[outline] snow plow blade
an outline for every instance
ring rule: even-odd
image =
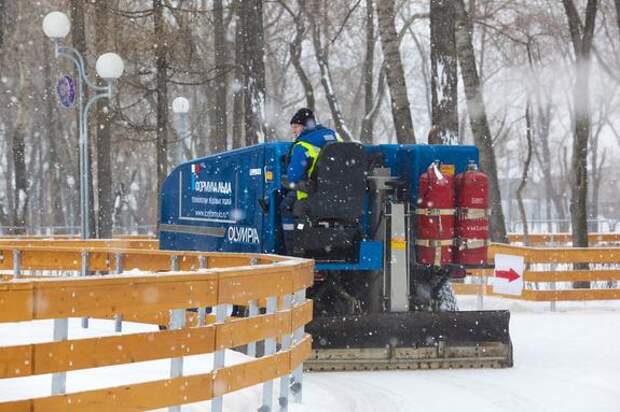
[[[313,336],[313,355],[304,363],[305,369],[313,371],[375,370],[388,369],[439,369],[462,368],[504,368],[513,366],[512,346],[509,334],[509,323],[510,313],[506,311],[464,311],[460,312],[422,312],[384,313],[352,316],[316,317],[306,330]]]

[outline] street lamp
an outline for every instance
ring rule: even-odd
[[[79,73],[77,94],[79,105],[78,128],[79,132],[80,186],[81,230],[81,239],[90,239],[90,233],[89,186],[90,188],[88,153],[88,131],[87,122],[89,110],[96,101],[105,98],[111,99],[113,95],[113,82],[122,75],[124,68],[123,60],[115,53],[106,53],[99,57],[96,64],[97,74],[106,81],[106,86],[98,86],[89,80],[85,72],[86,67],[83,56],[74,48],[62,45],[62,41],[70,32],[71,24],[67,15],[61,12],[55,11],[46,15],[42,23],[44,34],[54,42],[55,58],[62,57],[72,60]],[[54,340],[66,340],[68,336],[68,319],[54,319]],[[53,374],[52,383],[52,394],[65,393],[66,381],[66,374],[61,372]],[[88,272],[88,254],[82,254],[81,271],[81,276],[86,276]],[[84,84],[94,92],[88,101],[84,103]],[[88,318],[82,317],[82,327],[88,328]],[[70,96],[67,106],[73,104],[74,95]]]
[[[183,142],[190,134],[189,116],[190,104],[187,98],[180,96],[174,99],[172,103],[172,110],[177,119],[177,132],[180,138],[175,147],[173,161],[176,163],[182,161],[183,155],[182,146],[183,148]]]
[[[123,60],[116,53],[105,53],[98,58],[96,64],[97,74],[108,83],[104,86],[98,86],[89,80],[85,72],[85,65],[83,56],[74,48],[62,45],[62,41],[70,32],[71,24],[67,15],[61,12],[55,11],[46,15],[43,21],[43,30],[46,36],[52,40],[54,44],[55,57],[64,57],[74,62],[79,74],[78,85],[79,116],[78,127],[79,131],[80,185],[81,231],[81,239],[88,239],[91,235],[90,224],[89,196],[88,196],[90,184],[89,178],[88,149],[88,131],[87,122],[89,110],[95,102],[103,98],[111,99],[113,95],[113,82],[121,76],[124,70]],[[88,101],[84,103],[84,84],[94,92]]]

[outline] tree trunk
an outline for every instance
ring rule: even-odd
[[[212,133],[210,141],[210,153],[219,153],[226,150],[227,127],[227,107],[228,71],[227,66],[226,37],[224,21],[223,4],[223,0],[214,0],[213,10],[214,16],[214,29],[215,73],[216,78],[214,89],[215,98],[213,107],[215,124],[212,127]]]
[[[112,187],[111,152],[110,130],[111,118],[111,112],[108,106],[112,103],[108,101],[99,101],[96,106],[96,110],[95,117],[97,121],[96,135],[97,153],[97,196],[98,202],[97,225],[97,238],[112,238],[112,222],[113,210]],[[101,55],[109,50],[108,32],[110,1],[102,2],[95,3],[95,27],[96,31],[95,36],[95,46],[97,55]],[[102,81],[100,85],[104,85]]]
[[[322,16],[321,10],[324,10],[325,4],[322,2],[317,2],[320,7],[315,7],[315,11],[309,15],[311,20],[313,43],[315,55],[319,68],[321,76],[321,81],[332,117],[336,131],[345,141],[351,141],[353,137],[345,121],[339,101],[335,93],[329,63],[329,44],[324,45],[321,39],[321,30],[322,26],[317,22],[316,13]]]
[[[551,201],[556,211],[557,217],[560,222],[558,227],[560,232],[564,232],[568,230],[568,226],[564,222],[566,215],[563,198],[561,194],[559,194],[552,179],[551,170],[552,158],[548,140],[548,132],[547,137],[543,139],[541,136],[542,161],[541,168],[548,170],[543,175],[545,190],[547,195],[547,199]]]
[[[167,70],[168,66],[167,57],[168,49],[164,24],[163,8],[164,8],[163,0],[153,0],[154,30],[154,37],[156,44],[155,53],[156,85],[157,104],[156,113],[156,131],[157,183],[156,187],[157,211],[157,221],[159,222],[160,208],[161,204],[160,193],[161,186],[167,175],[167,143],[168,113],[167,90]]]
[[[527,216],[523,200],[523,192],[527,184],[528,174],[532,156],[532,132],[531,109],[530,101],[528,99],[525,116],[526,122],[526,130],[527,152],[520,183],[516,193],[523,229],[523,244],[528,246],[529,240],[529,234]]]
[[[49,204],[51,217],[50,226],[65,226],[65,217],[63,212],[62,199],[61,195],[62,191],[60,180],[60,175],[62,168],[59,159],[59,155],[57,147],[57,134],[53,132],[56,130],[54,120],[57,115],[55,107],[55,97],[53,93],[54,87],[51,75],[52,71],[50,59],[51,55],[51,51],[50,42],[46,42],[44,59],[45,101],[46,116],[45,121],[46,135],[48,146],[49,164],[47,173]]]
[[[470,24],[463,0],[455,0],[455,34],[457,51],[466,97],[471,128],[475,143],[479,149],[481,170],[487,174],[489,179],[489,197],[491,210],[490,223],[490,234],[492,241],[507,243],[506,228],[502,208],[496,162],[491,133],[487,118],[483,97],[482,88],[478,74],[472,42],[472,34],[469,30]]]
[[[618,33],[620,37],[620,0],[615,0],[616,16],[616,24],[618,29]]]
[[[452,0],[430,0],[431,53],[431,64],[432,118],[433,140],[429,139],[429,144],[458,144],[458,91],[457,62],[456,47],[454,31],[454,5]]]
[[[541,145],[542,158],[540,164],[541,168],[548,171],[543,174],[543,179],[547,200],[553,204],[558,220],[560,220],[559,231],[564,232],[568,230],[568,226],[563,222],[566,218],[566,214],[562,195],[558,191],[553,181],[551,172],[552,158],[549,142],[551,119],[550,101],[544,109],[541,107],[542,103],[539,96],[538,125],[538,134]]]
[[[6,7],[5,0],[0,0],[0,58],[2,57],[2,53],[4,46],[5,24],[5,13]]]
[[[556,211],[557,219],[560,220],[558,226],[561,233],[569,230],[564,221],[566,217],[563,200],[552,178],[552,165],[551,152],[549,143],[552,118],[552,99],[550,90],[550,86],[541,84],[539,72],[537,65],[540,66],[540,56],[536,53],[532,53],[531,42],[527,46],[529,64],[531,69],[531,74],[533,82],[533,95],[535,98],[537,115],[532,124],[537,132],[533,134],[538,137],[538,143],[534,151],[541,170],[547,171],[543,173],[544,190],[546,200],[545,205],[548,222],[547,229],[549,233],[553,232],[553,225],[551,209],[552,204]]]
[[[232,129],[233,137],[233,149],[239,148],[244,145],[244,130],[243,126],[244,116],[244,91],[243,87],[244,77],[244,22],[245,14],[243,8],[242,1],[238,1],[235,8],[237,16],[236,18],[235,39],[235,66],[233,86],[233,125]]]
[[[265,124],[264,117],[265,95],[264,37],[263,22],[263,0],[244,0],[241,5],[244,14],[242,36],[244,40],[244,63],[245,127],[245,141],[248,146],[265,141]]]
[[[603,177],[603,173],[602,173],[606,158],[606,152],[603,151],[599,161],[598,155],[593,152],[592,173],[592,200],[591,215],[595,220],[592,226],[592,231],[597,232],[601,231],[598,221],[599,213],[599,208],[600,188]]]
[[[301,64],[302,46],[306,31],[304,23],[305,16],[303,4],[302,3],[298,14],[293,16],[295,22],[296,32],[294,39],[289,45],[289,49],[291,58],[291,62],[298,76],[304,90],[304,94],[306,99],[306,107],[315,112],[315,97],[314,88],[312,82],[308,76],[302,63]]]
[[[364,118],[362,122],[362,126],[360,136],[362,142],[368,144],[373,144],[373,131],[374,121],[367,115],[371,112],[374,105],[374,90],[373,86],[374,70],[375,39],[374,20],[374,11],[373,0],[366,0],[366,18],[365,22],[366,26],[366,49],[365,54],[363,78],[364,90]],[[366,121],[367,117],[370,120]]]
[[[28,187],[28,174],[26,169],[25,154],[25,135],[28,124],[27,89],[27,85],[25,69],[23,60],[21,58],[18,63],[19,67],[19,103],[17,117],[14,131],[12,148],[14,169],[14,206],[12,227],[14,226],[13,234],[18,235],[26,234],[27,218],[27,211],[29,198]]]
[[[414,144],[416,141],[415,137],[407,92],[407,87],[399,47],[400,42],[395,27],[395,11],[394,0],[382,0],[377,2],[378,25],[379,29],[386,70],[387,80],[389,88],[391,100],[391,108],[396,136],[399,144]]]
[[[87,53],[87,47],[85,25],[85,13],[84,6],[85,2],[82,0],[70,0],[71,20],[71,36],[74,48],[86,59]],[[89,167],[87,171],[89,185],[87,193],[89,208],[88,214],[89,218],[88,227],[89,225],[89,235],[93,235],[96,225],[96,219],[94,199],[92,167]],[[92,154],[91,145],[92,141],[89,141],[86,149],[86,153],[88,164],[92,166]],[[76,183],[77,194],[76,199],[79,199],[80,183],[79,175],[84,172],[77,168]],[[88,88],[84,85],[84,89],[83,101],[85,105],[89,97]],[[88,121],[82,126],[86,130],[90,130]],[[77,123],[79,126],[79,110],[76,110]],[[84,74],[88,75],[88,68],[84,66]],[[79,152],[79,142],[77,146]],[[79,163],[79,154],[77,157]],[[78,78],[79,74],[75,77]]]
[[[591,129],[590,98],[590,86],[589,82],[591,63],[591,50],[598,4],[598,0],[588,0],[586,8],[585,26],[581,21],[577,10],[572,0],[563,0],[564,7],[566,13],[572,42],[575,54],[575,66],[576,74],[573,95],[574,117],[575,121],[572,164],[573,173],[572,184],[572,193],[570,205],[571,213],[573,247],[588,247],[587,207],[588,185],[587,159],[588,151],[588,141],[590,137]],[[589,288],[589,282],[575,282],[573,286],[577,288]],[[579,269],[587,269],[586,265]]]

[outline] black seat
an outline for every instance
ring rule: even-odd
[[[364,197],[367,186],[367,155],[362,145],[358,143],[347,142],[345,143],[332,143],[325,146],[321,151],[317,160],[314,172],[310,179],[310,190],[308,198],[303,202],[303,212],[312,219],[333,219],[347,221],[356,221],[363,213]]]
[[[360,219],[364,212],[364,200],[367,188],[367,155],[362,144],[350,142],[344,143],[330,143],[321,150],[313,173],[308,184],[308,198],[297,202],[295,209],[296,220],[293,250],[295,255],[327,261],[352,261],[357,259],[358,244],[361,239]]]

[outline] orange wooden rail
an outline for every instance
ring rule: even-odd
[[[568,243],[572,242],[572,235],[569,233],[553,233],[549,234],[528,234],[528,243],[531,245],[541,245],[551,243]],[[620,242],[620,233],[589,233],[588,236],[589,243],[592,245],[599,243],[615,243]],[[516,233],[508,234],[508,238],[511,243],[523,242],[523,234]]]
[[[125,270],[136,269],[142,271],[166,271],[170,269],[170,259],[174,256],[179,257],[180,270],[198,270],[201,256],[206,259],[206,267],[231,267],[284,261],[286,258],[273,255],[255,255],[249,254],[186,252],[130,248],[111,248],[103,246],[90,246],[91,241],[87,241],[88,246],[63,245],[57,246],[45,245],[41,246],[31,241],[27,244],[0,244],[0,270],[10,270],[14,268],[14,251],[20,251],[21,270],[51,270],[80,271],[82,254],[86,254],[88,258],[88,270],[93,271],[114,271],[119,260]]]
[[[68,394],[58,394],[48,397],[0,403],[0,411],[105,411],[109,410],[132,411],[160,408],[207,400],[247,387],[278,378],[286,379],[309,356],[311,348],[310,337],[299,332],[312,318],[312,302],[298,295],[313,283],[313,261],[267,255],[177,252],[129,248],[116,249],[114,244],[85,243],[55,245],[46,240],[38,241],[29,240],[26,245],[19,241],[0,242],[0,269],[10,270],[18,260],[20,270],[79,270],[82,261],[88,262],[89,270],[114,271],[121,267],[160,273],[119,274],[100,276],[49,278],[14,278],[9,281],[0,281],[0,322],[11,322],[88,316],[105,318],[120,314],[156,313],[161,315],[153,321],[168,321],[167,313],[184,308],[217,307],[238,303],[259,302],[269,298],[295,297],[291,306],[280,305],[274,312],[249,317],[235,318],[177,329],[0,347],[0,379],[46,374],[153,360],[212,353],[267,339],[294,338],[288,348],[235,366],[219,367],[209,373]]]
[[[620,288],[602,288],[580,289],[565,288],[561,289],[549,289],[548,285],[536,289],[532,284],[547,283],[555,287],[558,282],[570,283],[582,281],[593,282],[615,282],[620,281],[620,248],[616,247],[573,248],[567,247],[527,247],[502,244],[493,244],[489,247],[488,260],[492,264],[497,253],[510,255],[523,256],[526,266],[523,278],[526,283],[522,296],[505,296],[493,293],[492,288],[480,279],[494,277],[493,270],[471,270],[470,277],[476,279],[474,284],[453,284],[455,293],[465,295],[478,295],[497,296],[530,301],[546,301],[551,302],[566,301],[609,300],[620,299]],[[573,264],[586,263],[606,267],[602,269],[585,270],[581,269],[573,269]]]

